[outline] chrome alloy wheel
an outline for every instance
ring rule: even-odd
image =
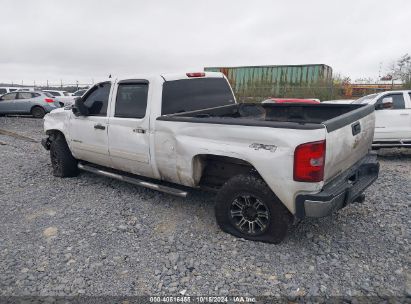
[[[270,215],[269,208],[259,199],[251,195],[240,195],[234,199],[230,207],[230,220],[236,229],[242,233],[254,236],[259,235],[265,232],[268,228],[270,221]]]

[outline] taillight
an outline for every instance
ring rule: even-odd
[[[48,103],[52,103],[55,101],[53,99],[49,98],[45,98],[44,101]]]
[[[326,141],[325,140],[321,141],[313,142],[302,144],[296,147],[294,154],[294,180],[302,182],[319,182],[323,180],[324,174],[324,170],[326,147]]]
[[[196,72],[192,73],[186,73],[187,77],[205,77],[205,73],[203,72]]]

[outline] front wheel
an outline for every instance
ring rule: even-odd
[[[53,171],[53,175],[57,177],[72,177],[78,174],[77,160],[73,157],[65,139],[62,135],[58,135],[51,141],[50,148],[50,155],[52,166]]]
[[[235,236],[250,240],[272,243],[279,243],[285,238],[292,217],[290,213],[261,178],[253,175],[238,175],[227,181],[219,191],[215,208],[216,220],[222,230]]]

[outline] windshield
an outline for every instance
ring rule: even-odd
[[[371,102],[375,97],[377,97],[378,94],[370,94],[372,95],[368,95],[358,99],[353,102],[353,104],[367,104]]]
[[[185,112],[221,106],[233,104],[236,102],[228,83],[225,78],[198,78],[196,79],[186,79],[171,81],[166,81],[163,85],[162,108],[162,115]]]

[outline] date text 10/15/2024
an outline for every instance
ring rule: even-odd
[[[226,297],[222,296],[223,297],[203,296],[154,296],[149,298],[150,303],[226,303],[230,302],[239,303],[255,303],[256,299],[253,297],[234,296],[230,297]]]

